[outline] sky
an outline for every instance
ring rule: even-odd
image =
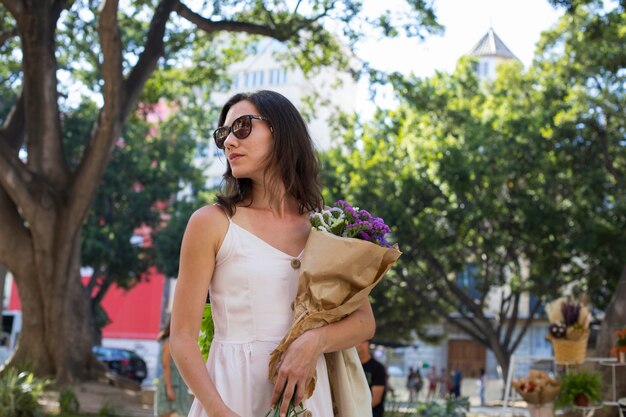
[[[469,52],[487,31],[491,26],[500,38],[526,67],[531,64],[536,44],[540,38],[541,32],[552,27],[563,13],[562,9],[554,9],[547,0],[435,0],[434,5],[439,22],[445,27],[444,35],[429,35],[422,43],[417,39],[398,38],[394,39],[379,39],[364,43],[356,52],[358,56],[370,62],[376,68],[389,71],[399,71],[406,74],[412,72],[421,77],[432,76],[436,70],[452,72],[459,57]],[[370,14],[387,7],[393,10],[402,5],[403,0],[365,0],[364,5]],[[367,86],[364,82],[359,88],[359,103],[367,106]]]

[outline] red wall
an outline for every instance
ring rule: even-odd
[[[110,338],[145,339],[155,340],[159,330],[162,305],[162,298],[165,281],[164,275],[153,269],[143,277],[141,281],[128,291],[113,285],[108,291],[103,300],[102,305],[112,322],[103,328],[103,337]],[[15,283],[13,281],[9,301],[8,310],[21,310],[21,305]],[[83,277],[84,284],[89,277]]]

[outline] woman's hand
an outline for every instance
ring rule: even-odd
[[[176,395],[173,389],[169,387],[167,388],[166,389],[166,394],[169,401],[174,401],[176,397]]]
[[[272,407],[279,399],[284,387],[283,400],[280,406],[280,416],[285,417],[290,400],[295,394],[294,405],[298,405],[303,400],[306,388],[315,373],[318,357],[323,353],[321,336],[320,338],[321,329],[314,329],[306,332],[299,337],[292,343],[284,354],[282,358],[271,402]]]

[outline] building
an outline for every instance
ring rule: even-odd
[[[495,79],[497,66],[502,63],[514,60],[518,60],[517,58],[497,35],[492,27],[488,31],[471,50],[468,55],[478,59],[478,66],[477,70],[479,78],[484,79]]]

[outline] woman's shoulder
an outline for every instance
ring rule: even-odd
[[[196,210],[191,216],[188,223],[186,232],[191,238],[203,241],[211,241],[219,246],[228,228],[229,220],[223,208],[217,205],[213,204],[204,206]]]
[[[191,216],[190,221],[194,220],[192,221],[203,223],[228,223],[228,217],[224,208],[217,204],[208,204],[196,210]]]

